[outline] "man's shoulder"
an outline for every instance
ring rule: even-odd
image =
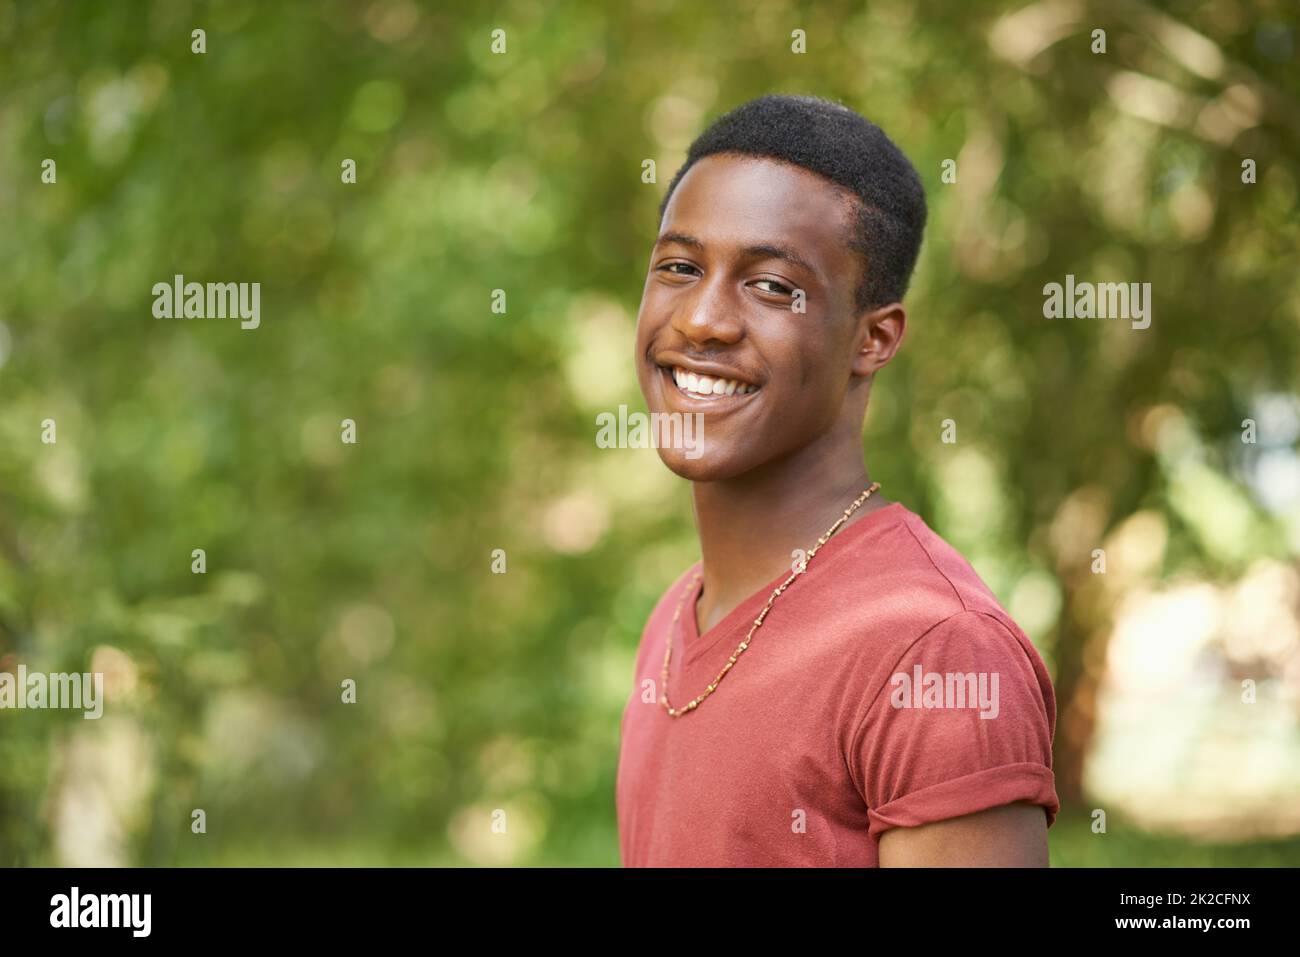
[[[1055,731],[1055,702],[1048,672],[1033,642],[1012,617],[966,557],[914,512],[900,505],[893,520],[874,535],[864,536],[842,554],[833,585],[862,595],[864,600],[836,603],[834,615],[843,616],[836,631],[852,644],[845,649],[850,658],[868,663],[873,668],[886,664],[885,673],[893,673],[904,656],[920,648],[939,656],[930,660],[985,664],[1006,672],[1006,680],[1017,674],[1026,687],[1037,686],[1044,702],[1049,734]]]
[[[1005,614],[993,591],[981,577],[966,556],[927,524],[917,513],[904,509],[902,522],[915,545],[924,554],[930,574],[941,579],[951,588],[961,605],[961,610]]]
[[[910,620],[911,627],[892,631],[902,639],[915,630],[913,637],[954,615],[975,612],[997,619],[1015,635],[1019,630],[1010,615],[968,559],[918,514],[900,503],[894,503],[892,520],[881,527],[876,534],[861,536],[841,557],[835,570],[840,585],[871,599],[860,604],[868,614],[877,615],[884,607]]]
[[[697,560],[685,569],[660,595],[647,618],[642,631],[642,637],[657,630],[670,619],[682,597],[682,593],[699,569],[701,563]]]

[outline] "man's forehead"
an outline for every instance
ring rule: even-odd
[[[794,208],[805,208],[809,205],[821,207],[837,207],[852,195],[844,187],[810,170],[784,160],[733,153],[721,153],[704,157],[692,165],[683,176],[670,200],[669,207],[680,202],[683,196],[697,203],[701,198],[719,201],[737,200],[748,205],[761,205],[773,208],[788,205]]]
[[[846,191],[817,174],[787,162],[733,154],[718,154],[699,160],[686,172],[672,194],[661,224],[660,237],[691,237],[703,245],[752,246],[768,243],[797,245],[811,254],[835,254],[845,248],[851,198]]]

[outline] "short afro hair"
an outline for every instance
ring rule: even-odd
[[[928,209],[921,181],[915,167],[879,127],[844,105],[813,96],[771,94],[746,102],[717,119],[691,144],[686,161],[672,179],[659,208],[660,223],[672,194],[685,173],[699,160],[719,153],[733,153],[787,162],[809,170],[846,189],[856,197],[856,222],[847,244],[866,258],[867,266],[856,290],[856,306],[862,310],[902,300],[918,256]]]

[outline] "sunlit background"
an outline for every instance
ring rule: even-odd
[[[1050,833],[1054,865],[1300,864],[1300,166],[1300,76],[1294,3],[1041,1],[1036,3],[696,3],[126,2],[0,4],[0,670],[104,672],[108,700],[99,722],[69,711],[0,711],[0,865],[296,864],[617,865],[614,772],[639,630],[660,592],[697,556],[687,488],[648,450],[598,448],[595,416],[623,404],[640,411],[631,338],[660,196],[694,136],[723,110],[768,91],[811,93],[842,100],[882,125],[919,167],[932,207],[903,351],[874,387],[865,443],[872,476],[962,551],[1036,643],[1052,673],[1060,706],[1055,763],[1063,812]],[[190,281],[261,282],[261,328],[220,320],[153,318],[151,287],[180,273]],[[1095,282],[1151,282],[1153,323],[1043,317],[1043,285],[1070,274]],[[356,421],[357,443],[341,442],[341,420]],[[206,550],[206,574],[190,571],[194,548]]]

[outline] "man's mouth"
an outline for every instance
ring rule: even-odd
[[[699,399],[736,395],[744,395],[758,391],[759,387],[736,380],[719,376],[701,375],[677,366],[663,367],[671,376],[677,389],[685,395]]]

